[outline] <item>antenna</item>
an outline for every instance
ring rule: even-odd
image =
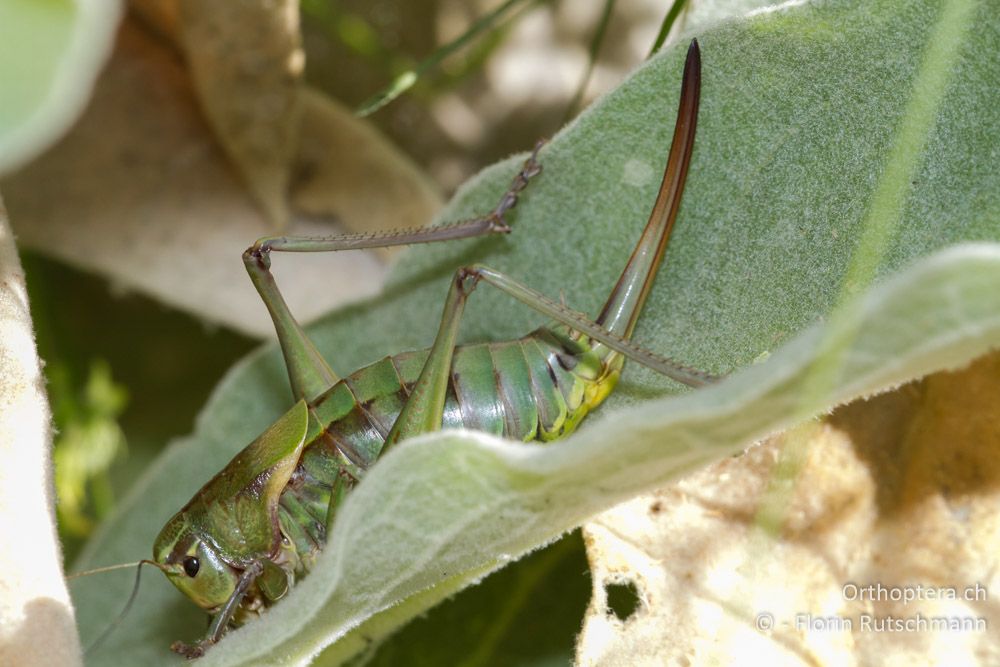
[[[136,567],[135,581],[132,590],[124,607],[117,617],[84,651],[85,656],[90,654],[105,641],[126,617],[137,596],[139,589],[143,564],[148,564],[162,570],[166,569],[159,563],[147,559],[143,559],[136,562],[107,566],[84,571],[68,575],[65,579],[70,580],[78,578],[127,568]]]

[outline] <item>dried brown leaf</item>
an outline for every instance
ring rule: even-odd
[[[299,125],[299,94],[305,57],[300,42],[297,0],[242,0],[236,3],[205,2],[201,0],[179,0],[179,39],[203,110],[219,141],[248,184],[251,191],[268,216],[281,229],[289,218],[286,194],[290,169],[295,155]]]
[[[301,101],[303,112],[301,135],[309,139],[302,142],[296,161],[297,167],[291,194],[293,207],[298,211],[308,215],[335,219],[352,232],[365,232],[381,229],[418,226],[428,222],[442,204],[435,186],[414,164],[407,160],[368,122],[357,118],[344,106],[315,90],[304,89]]]
[[[775,488],[774,466],[781,456],[782,438],[773,439],[656,493],[630,501],[600,516],[585,528],[596,589],[577,647],[580,665],[736,664],[749,655],[768,665],[993,664],[1000,660],[1000,638],[987,630],[1000,624],[1000,606],[990,592],[1000,590],[995,554],[1000,550],[1000,460],[996,455],[1000,442],[1000,354],[993,353],[961,371],[937,373],[878,397],[844,406],[812,429],[806,457],[783,504],[784,528],[779,539],[766,536],[759,523],[761,503]],[[638,592],[639,609],[623,620],[608,610],[606,586],[631,582]],[[891,617],[900,622],[935,619],[971,624],[965,631],[889,629],[878,620]],[[959,599],[933,598],[930,590],[955,590]],[[968,592],[979,599],[960,599]],[[891,599],[910,594],[917,599]]]
[[[128,0],[128,6],[133,18],[140,20],[144,27],[167,41],[176,42],[180,28],[180,9],[177,0]]]
[[[269,221],[260,213],[201,116],[184,62],[173,49],[130,20],[120,33],[114,57],[98,83],[95,96],[80,122],[57,147],[9,179],[2,184],[22,243],[85,269],[101,272],[118,282],[215,322],[255,335],[270,335],[270,324],[238,256],[256,238],[274,231]],[[298,192],[305,208],[334,217],[341,227],[301,218],[293,222],[287,233],[316,234],[367,230],[427,222],[441,201],[421,173],[374,131],[357,128],[360,122],[331,110],[331,104],[312,92],[303,94],[303,133],[313,138],[303,142]],[[339,304],[372,295],[379,290],[386,269],[375,256],[360,252],[278,258],[275,264],[291,308],[304,322]],[[349,137],[349,160],[335,142],[342,131]],[[334,182],[348,183],[352,187],[327,187]]]

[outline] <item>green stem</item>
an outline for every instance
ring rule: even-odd
[[[421,75],[438,64],[444,59],[464,46],[479,34],[500,21],[502,17],[516,6],[534,0],[506,0],[503,4],[479,19],[464,33],[451,42],[440,47],[413,68],[396,77],[388,86],[363,102],[355,113],[357,117],[364,117],[369,115],[391,102],[415,84]]]
[[[592,76],[593,70],[609,24],[611,15],[617,0],[605,0],[603,12],[589,47],[588,60],[588,65],[576,91],[567,108],[565,115],[561,124],[565,124],[575,113],[582,99],[588,84]]]
[[[678,17],[687,4],[687,0],[675,0],[665,17],[662,23],[658,34],[647,58],[651,57],[657,53],[664,43]]]

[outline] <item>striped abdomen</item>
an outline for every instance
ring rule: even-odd
[[[585,340],[563,327],[542,328],[516,341],[460,346],[455,349],[442,424],[442,428],[468,428],[522,441],[555,439],[571,432],[585,415],[608,395],[618,378],[621,362],[606,365]],[[297,468],[281,499],[282,524],[303,557],[323,547],[332,485],[339,475],[355,482],[379,456],[388,435],[422,369],[428,350],[396,354],[363,368],[340,381],[311,403],[310,435]]]

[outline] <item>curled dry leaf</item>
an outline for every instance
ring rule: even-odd
[[[244,178],[251,192],[277,227],[284,228],[288,219],[286,192],[297,143],[301,81],[305,57],[300,42],[297,0],[243,0],[237,4],[209,2],[201,0],[179,0],[179,39],[203,110],[219,141]]]
[[[81,658],[73,611],[62,575],[61,556],[54,525],[50,451],[50,418],[39,361],[35,348],[24,279],[3,205],[0,200],[0,454],[4,458],[0,471],[0,508],[18,508],[0,513],[0,588],[0,663],[6,666],[37,665],[79,665]]]
[[[99,81],[93,99],[80,122],[58,146],[2,184],[22,243],[85,269],[101,272],[124,286],[141,290],[165,302],[252,335],[270,336],[270,325],[238,257],[255,238],[274,231],[237,178],[201,116],[185,65],[171,48],[132,21],[125,22],[111,62]],[[369,230],[427,221],[440,204],[439,197],[419,172],[374,131],[358,131],[358,121],[329,110],[333,103],[308,92],[303,99],[303,129],[317,138],[304,141],[301,174],[309,209],[333,216],[342,227],[303,219],[295,220],[288,233],[315,234]],[[379,290],[386,269],[375,256],[359,253],[278,258],[275,263],[292,310],[306,321],[340,303],[372,295]],[[350,161],[340,152],[316,151],[337,136],[351,136]],[[334,180],[333,172],[356,187],[324,191],[313,186]],[[379,189],[379,207],[354,203],[354,196],[369,197]]]
[[[358,231],[426,225],[441,204],[437,190],[414,164],[399,157],[398,150],[383,138],[372,125],[355,117],[350,111],[322,93],[308,88],[301,92],[302,118],[301,135],[309,138],[301,144],[296,161],[296,173],[291,194],[294,209],[304,215],[338,219],[349,229]],[[392,256],[391,252],[383,252],[383,256]]]
[[[169,42],[176,43],[178,37],[180,21],[180,8],[177,0],[128,0],[129,11],[132,17],[139,20],[146,29],[151,31],[159,37]]]
[[[585,530],[595,583],[594,595],[578,645],[578,662],[583,665],[734,664],[750,654],[771,665],[992,664],[1000,657],[1000,639],[986,630],[1000,623],[996,554],[1000,549],[1000,463],[995,455],[1000,442],[1000,354],[994,352],[961,371],[937,373],[882,395],[841,407],[821,423],[760,444],[739,457],[724,460],[674,486],[618,506],[589,523]],[[784,519],[780,536],[768,537],[760,526],[761,508],[779,485],[775,467],[792,433],[807,436],[805,457],[779,509]],[[608,610],[607,589],[630,583],[635,587],[639,607],[624,620]],[[930,623],[963,624],[958,632]],[[929,629],[917,630],[921,617]]]

